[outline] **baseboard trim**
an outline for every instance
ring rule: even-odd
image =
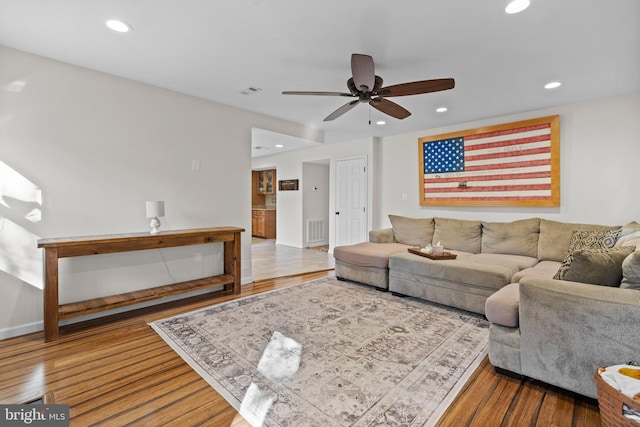
[[[0,329],[0,340],[11,338],[36,332],[43,331],[44,328],[43,321],[39,321],[31,323]]]

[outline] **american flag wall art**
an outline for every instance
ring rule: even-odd
[[[420,171],[420,204],[426,206],[560,206],[559,165],[559,115],[423,138],[419,138]]]

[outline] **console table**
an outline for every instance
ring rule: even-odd
[[[58,339],[59,321],[65,319],[116,308],[214,286],[224,286],[224,290],[232,290],[234,294],[240,293],[241,265],[241,248],[240,233],[246,231],[242,228],[230,227],[215,227],[161,232],[157,234],[139,233],[64,238],[38,239],[38,248],[44,248],[44,329],[45,343]],[[125,293],[88,300],[59,305],[58,284],[58,262],[59,258],[112,253],[214,243],[224,242],[224,273],[220,275]]]

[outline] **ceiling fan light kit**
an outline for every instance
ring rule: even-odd
[[[456,83],[453,78],[438,79],[418,81],[383,87],[383,79],[375,74],[375,66],[372,56],[360,54],[352,54],[351,63],[352,77],[347,80],[347,87],[350,93],[342,92],[283,91],[283,95],[305,95],[336,96],[358,98],[345,104],[327,116],[323,121],[331,121],[343,115],[360,103],[366,103],[383,113],[398,119],[403,119],[411,115],[408,110],[396,103],[385,98],[414,95],[453,89]]]

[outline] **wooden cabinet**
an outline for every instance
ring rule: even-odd
[[[276,210],[253,210],[252,212],[252,236],[272,239],[276,237]]]
[[[276,194],[276,170],[264,170],[262,171],[257,171],[257,194]]]

